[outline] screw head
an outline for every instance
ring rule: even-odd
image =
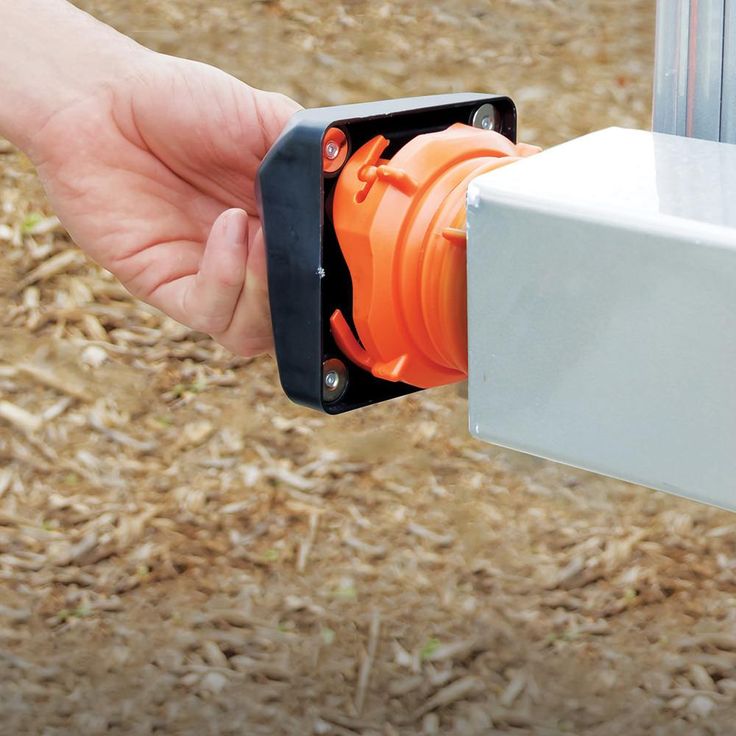
[[[322,142],[322,168],[324,173],[329,175],[336,174],[346,162],[349,151],[349,142],[345,132],[341,129],[337,127],[331,127],[326,130]]]
[[[346,390],[348,385],[348,373],[346,365],[340,360],[336,358],[331,358],[323,362],[322,369],[322,397],[324,402],[329,403],[333,403],[337,401],[342,397]]]
[[[339,382],[339,376],[337,372],[333,370],[328,371],[324,378],[325,385],[328,389],[333,390],[336,388]]]
[[[486,130],[498,130],[500,126],[500,116],[496,107],[489,103],[485,103],[475,110],[472,116],[471,123],[474,126]]]

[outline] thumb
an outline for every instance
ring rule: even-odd
[[[227,331],[232,321],[246,278],[246,270],[249,217],[243,209],[229,209],[218,216],[211,229],[198,272],[189,283],[184,295],[183,311],[191,328],[213,335]]]

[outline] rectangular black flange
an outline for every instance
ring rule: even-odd
[[[283,390],[294,401],[333,415],[416,391],[416,387],[379,379],[350,362],[338,349],[330,331],[329,318],[337,308],[350,320],[352,309],[352,281],[326,210],[337,178],[323,172],[323,141],[326,130],[337,126],[345,133],[350,153],[378,134],[389,139],[388,157],[416,135],[442,130],[457,122],[470,124],[476,111],[485,103],[494,106],[494,129],[516,142],[516,109],[509,97],[469,93],[460,93],[303,110],[295,115],[265,158],[258,173],[258,197],[266,244],[271,315],[279,374]],[[325,399],[323,365],[334,358],[343,362],[347,371],[347,387],[337,400]]]

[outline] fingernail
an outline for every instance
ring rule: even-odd
[[[225,219],[225,237],[229,243],[238,245],[243,243],[246,237],[248,224],[248,215],[243,209],[231,209]]]

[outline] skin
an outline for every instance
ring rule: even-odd
[[[215,68],[200,63],[158,54],[142,47],[62,0],[0,0],[0,89],[17,103],[0,109],[0,133],[24,150],[35,164],[55,212],[81,249],[112,273],[134,294],[187,326],[207,333],[235,354],[252,356],[272,349],[265,266],[264,241],[255,201],[254,182],[259,164],[298,105],[282,95],[256,90]]]

